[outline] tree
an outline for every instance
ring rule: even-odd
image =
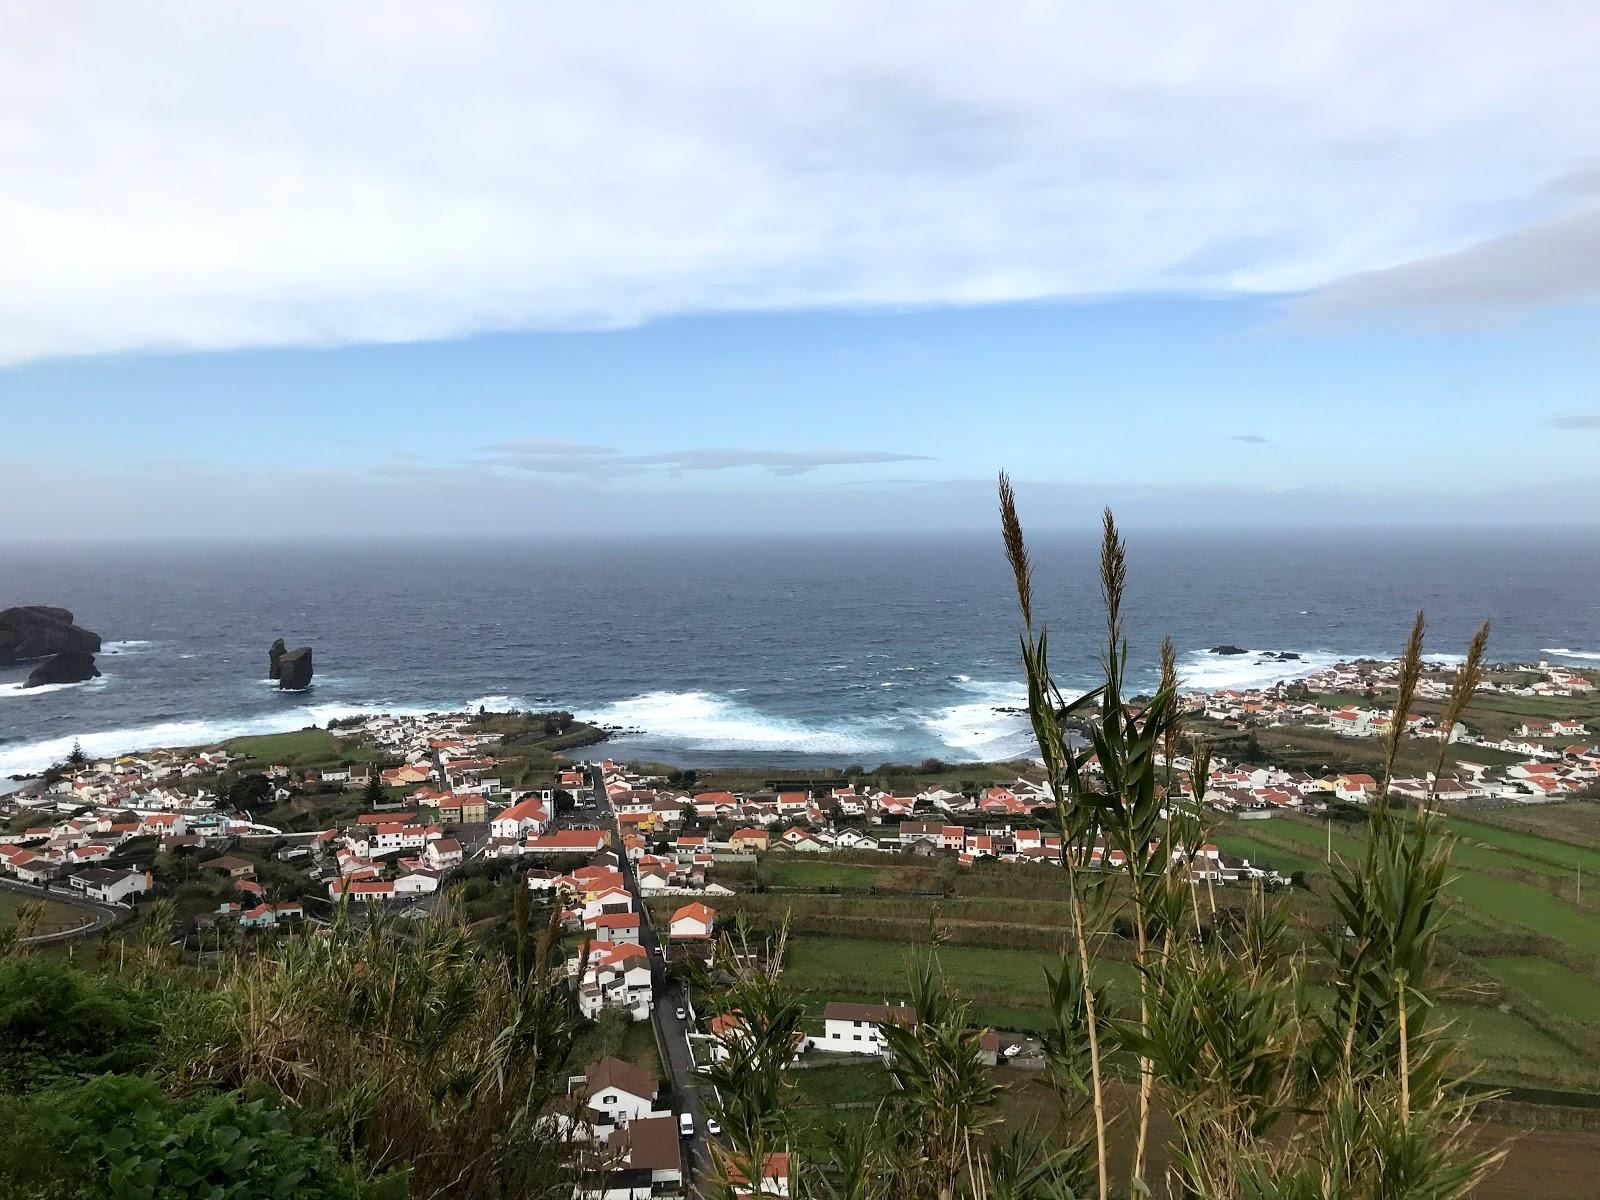
[[[271,798],[273,790],[271,781],[264,775],[257,771],[237,777],[228,787],[225,796],[228,806],[238,809],[250,809],[262,805]]]
[[[80,768],[87,763],[87,757],[79,741],[75,740],[67,758],[67,764],[73,768]]]
[[[382,782],[381,771],[374,764],[370,769],[367,782],[364,786],[362,795],[363,801],[369,809],[375,809],[386,803],[387,795]]]
[[[552,795],[556,813],[562,815],[569,813],[576,807],[576,800],[570,792],[564,789],[556,789]]]

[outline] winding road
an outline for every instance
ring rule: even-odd
[[[70,886],[48,890],[11,880],[0,880],[0,888],[34,898],[62,903],[89,913],[91,918],[84,924],[70,929],[35,935],[21,940],[25,945],[44,945],[92,935],[112,926],[128,916],[132,910],[100,903],[70,890]]]

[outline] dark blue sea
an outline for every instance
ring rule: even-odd
[[[837,765],[1015,756],[1029,747],[1018,717],[1000,710],[1020,701],[1014,596],[995,535],[478,541],[322,541],[0,547],[0,604],[63,605],[106,640],[98,681],[26,692],[18,686],[27,670],[0,668],[0,776],[36,771],[64,756],[76,738],[94,755],[294,728],[353,713],[425,711],[470,706],[564,709],[639,731],[619,738],[611,754],[701,764]],[[1459,654],[1479,619],[1493,619],[1492,655],[1501,661],[1549,658],[1600,665],[1600,530],[1276,531],[1130,534],[1129,619],[1132,660],[1143,682],[1153,679],[1160,636],[1174,636],[1187,683],[1206,688],[1262,682],[1348,656],[1397,654],[1416,607],[1428,610],[1432,653]],[[1036,535],[1038,610],[1050,622],[1057,673],[1067,682],[1088,681],[1101,647],[1095,543],[1090,537]],[[267,679],[267,645],[276,637],[313,647],[317,674],[310,692],[280,694]],[[1221,642],[1304,655],[1300,665],[1205,653]]]

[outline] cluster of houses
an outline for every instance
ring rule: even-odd
[[[1431,716],[1415,713],[1406,719],[1408,737],[1444,739],[1457,747],[1452,776],[1397,779],[1391,789],[1402,798],[1451,802],[1474,800],[1531,802],[1572,797],[1600,785],[1600,747],[1588,743],[1593,731],[1581,720],[1570,718],[1526,719],[1502,737],[1473,732],[1464,722],[1443,730]],[[1397,687],[1399,662],[1363,660],[1339,664],[1300,679],[1263,688],[1190,693],[1184,698],[1189,711],[1236,728],[1298,726],[1330,730],[1340,737],[1377,739],[1389,736],[1393,711],[1372,703],[1326,708],[1308,697],[1326,693],[1361,693],[1370,698]],[[1206,790],[1209,803],[1228,812],[1315,804],[1328,798],[1365,802],[1379,786],[1368,774],[1332,775],[1316,778],[1303,773],[1246,766],[1213,770]],[[1522,666],[1480,685],[1483,692],[1538,698],[1589,695],[1596,689],[1587,678],[1559,664],[1544,661]],[[1416,690],[1423,699],[1444,700],[1453,681],[1453,672],[1447,668],[1424,672]],[[1522,760],[1506,765],[1471,761],[1473,748],[1483,748]]]
[[[231,825],[226,817],[208,810],[194,827],[203,832],[191,832],[189,815],[181,812],[159,812],[104,808],[85,812],[45,825],[30,826],[17,833],[0,833],[0,872],[24,884],[47,886],[64,883],[74,892],[103,903],[129,905],[152,887],[150,872],[123,864],[113,865],[123,845],[137,838],[154,838],[167,845],[181,842],[199,844],[208,829],[218,836]]]
[[[443,826],[428,823],[413,814],[374,813],[358,815],[354,824],[342,831],[329,830],[317,835],[312,846],[324,863],[329,899],[378,903],[436,892],[444,875],[463,860],[464,852],[457,839],[446,837]],[[331,854],[331,871],[326,865]]]
[[[576,1192],[577,1200],[643,1200],[677,1191],[684,1184],[680,1138],[684,1129],[663,1096],[657,1078],[647,1070],[612,1056],[590,1065],[584,1074],[569,1079],[569,1092],[574,1102],[577,1135],[594,1144],[593,1169]],[[776,1151],[765,1158],[757,1182],[735,1180],[735,1197],[789,1197],[791,1167],[788,1154]]]
[[[1021,778],[1013,785],[992,787],[973,797],[938,786],[913,794],[898,795],[875,788],[838,787],[824,792],[800,791],[682,793],[664,789],[654,779],[630,774],[613,762],[601,764],[606,791],[623,831],[646,835],[657,834],[677,826],[730,822],[758,831],[796,824],[823,826],[841,819],[862,819],[869,824],[896,822],[921,810],[934,809],[952,815],[972,815],[1002,818],[1025,818],[1040,809],[1054,807],[1046,788]]]
[[[641,931],[649,916],[635,902],[615,851],[602,848],[583,866],[561,874],[535,868],[526,871],[527,886],[536,891],[553,895],[561,906],[561,923],[567,931],[583,935],[566,966],[567,975],[575,990],[580,1011],[592,1020],[606,1009],[617,1009],[636,1021],[649,1019],[655,1004],[654,975]],[[699,900],[693,900],[675,909],[666,923],[665,951],[690,954],[707,961],[716,926],[716,911]]]
[[[705,869],[719,859],[736,861],[767,852],[814,854],[848,851],[954,857],[963,866],[985,861],[1055,865],[1061,861],[1062,841],[1058,833],[998,817],[1013,814],[1035,814],[1055,806],[1041,786],[1021,779],[1013,786],[988,788],[976,796],[963,796],[941,789],[896,798],[895,809],[923,817],[885,823],[884,795],[831,790],[824,802],[808,793],[796,793],[792,806],[798,817],[786,827],[741,826],[714,837],[700,823],[750,815],[749,798],[730,793],[704,793],[686,798],[696,811],[692,832],[640,822],[624,838],[624,851],[634,864],[642,890],[666,894],[676,891],[726,892],[717,883],[703,884]],[[1336,787],[1361,788],[1366,777],[1351,776],[1321,781],[1297,778],[1270,768],[1223,768],[1213,769],[1209,798],[1217,807],[1299,805],[1319,790],[1330,792]],[[1190,854],[1180,846],[1172,850],[1172,862],[1187,863],[1196,882],[1275,881],[1275,873],[1252,866],[1247,859],[1222,854],[1209,843]],[[1080,857],[1087,866],[1117,869],[1126,866],[1123,853],[1099,842]],[[648,779],[628,778],[619,769],[617,784],[626,784],[629,797],[650,790]],[[842,824],[841,801],[867,818],[857,825]],[[936,811],[963,819],[929,820]],[[1151,846],[1151,856],[1163,854],[1161,846]],[[609,779],[614,763],[603,765]]]

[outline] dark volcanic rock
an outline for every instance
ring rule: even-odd
[[[282,654],[278,659],[279,677],[279,688],[286,690],[304,690],[310,686],[313,674],[312,653],[310,647],[301,647]]]
[[[24,689],[51,684],[66,684],[82,682],[97,677],[101,674],[95,664],[94,654],[84,651],[66,651],[52,656],[32,671],[23,685]]]
[[[287,651],[286,644],[283,638],[279,637],[274,641],[269,649],[269,677],[273,680],[279,680],[281,676],[281,659]]]
[[[1210,649],[1209,653],[1220,655],[1242,655],[1248,653],[1246,649],[1230,644],[1224,644]]]
[[[64,609],[42,606],[22,606],[0,610],[0,666],[70,652],[93,654],[101,649],[101,637],[74,624],[72,612]]]

